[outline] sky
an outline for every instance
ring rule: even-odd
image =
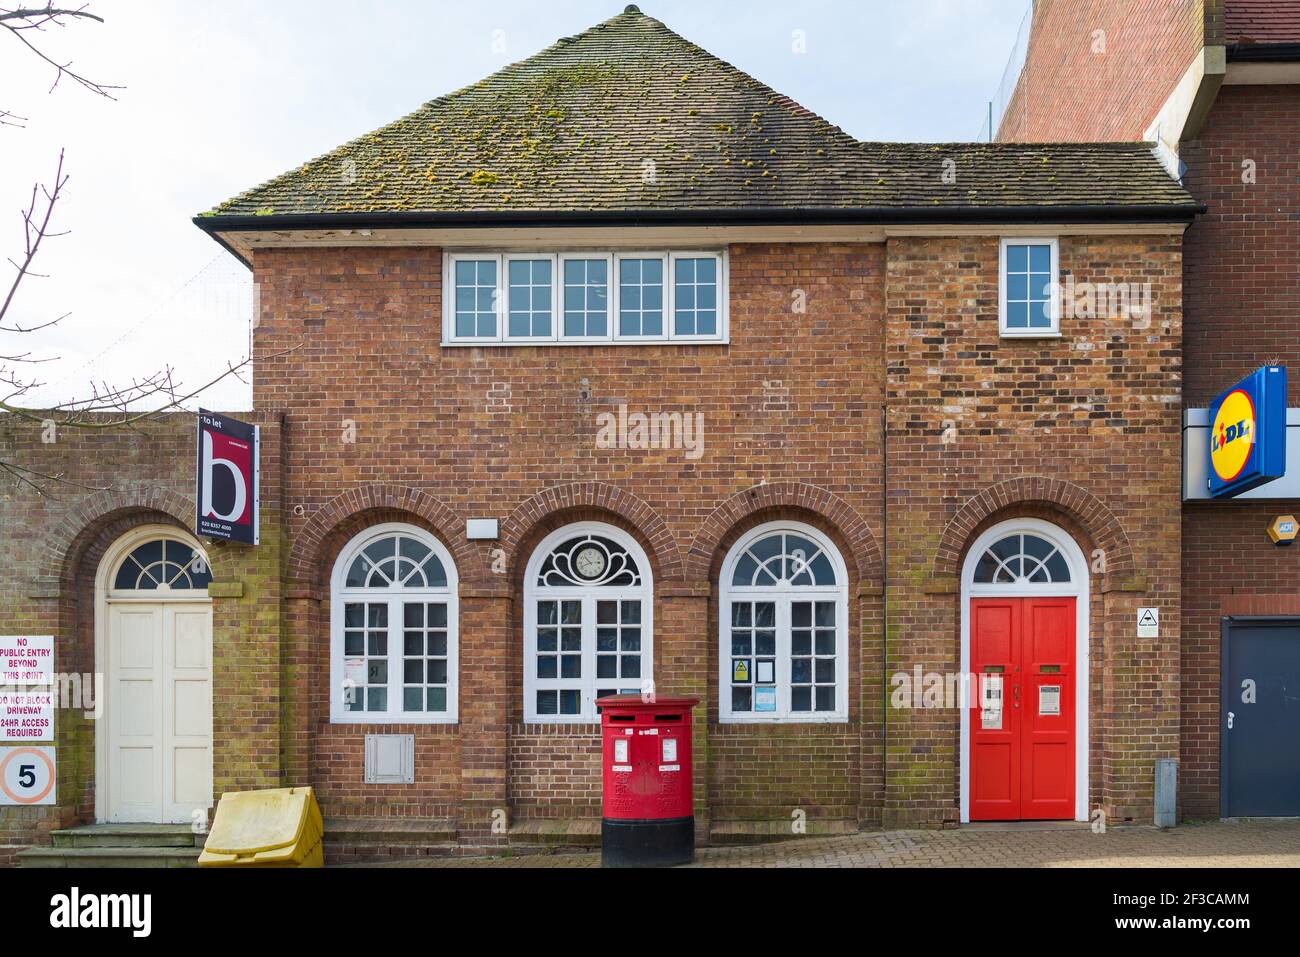
[[[106,22],[79,22],[32,38],[48,55],[101,83],[119,86],[109,101],[65,79],[51,91],[55,73],[3,30],[0,34],[0,107],[27,119],[22,127],[0,126],[0,260],[22,253],[22,212],[34,183],[52,181],[61,148],[69,181],[53,227],[68,234],[48,239],[35,266],[44,277],[25,280],[5,323],[30,326],[67,314],[55,327],[18,337],[0,332],[0,355],[20,349],[51,360],[33,368],[45,386],[27,395],[27,405],[48,404],[87,394],[90,381],[122,384],[170,366],[182,388],[196,388],[247,356],[254,295],[249,271],[191,224],[192,216],[412,110],[621,12],[626,0],[481,0],[470,4],[412,0],[89,0],[88,9]],[[863,140],[946,141],[978,139],[1030,0],[744,0],[643,0],[641,10]],[[192,403],[231,412],[251,407],[251,388],[229,377]],[[795,31],[801,31],[804,52],[796,52]]]

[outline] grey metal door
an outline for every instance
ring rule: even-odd
[[[1225,817],[1274,816],[1300,816],[1300,618],[1224,618],[1222,623],[1221,756],[1221,815]]]

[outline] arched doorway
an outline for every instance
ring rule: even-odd
[[[152,525],[134,529],[108,548],[96,575],[95,657],[97,674],[103,675],[101,713],[96,725],[96,820],[109,823],[189,823],[212,805],[212,610],[206,587],[212,578],[205,552],[196,540],[174,526]]]
[[[970,676],[971,699],[961,708],[960,769],[960,820],[1087,820],[1088,768],[1088,569],[1082,550],[1068,533],[1047,521],[1017,518],[997,524],[980,535],[968,550],[961,577],[961,673]]]

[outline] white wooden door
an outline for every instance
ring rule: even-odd
[[[117,823],[190,823],[196,810],[210,808],[212,800],[211,607],[209,603],[191,602],[159,603],[112,602],[109,607],[107,699],[105,703],[108,740],[106,821]]]

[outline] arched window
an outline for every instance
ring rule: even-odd
[[[836,546],[814,529],[799,524],[773,523],[752,530],[733,546],[722,566],[720,582],[720,719],[725,722],[795,722],[846,721],[848,716],[848,575]]]
[[[1071,579],[1069,564],[1059,548],[1047,539],[1036,533],[1011,534],[998,540],[985,551],[977,563],[972,580],[974,584],[1010,585],[1070,583]]]
[[[648,559],[635,540],[617,528],[595,522],[569,526],[548,536],[534,552],[527,566],[525,584],[524,671],[525,721],[532,723],[573,723],[598,721],[594,703],[600,697],[620,693],[641,694],[652,677],[653,587]]]
[[[131,591],[146,591],[205,590],[213,578],[205,555],[178,539],[159,537],[147,541],[133,549],[118,566],[112,580],[112,590],[116,592]]]
[[[410,525],[391,524],[369,528],[354,538],[340,554],[333,571],[331,593],[331,721],[338,723],[455,723],[457,719],[458,633],[457,575],[454,563],[448,550],[431,534]]]

